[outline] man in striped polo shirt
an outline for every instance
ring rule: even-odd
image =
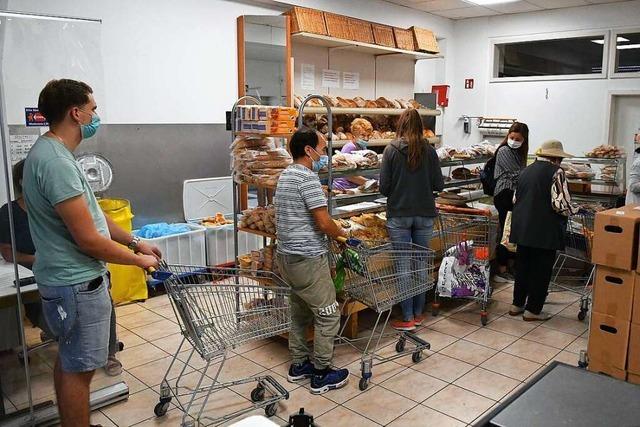
[[[347,237],[347,233],[335,224],[328,212],[326,199],[317,172],[327,165],[326,142],[322,136],[309,128],[297,131],[291,139],[289,148],[294,161],[280,176],[275,195],[276,221],[278,240],[277,260],[280,272],[292,289],[290,300],[291,314],[291,330],[289,336],[289,347],[293,361],[287,378],[291,383],[311,378],[310,393],[319,394],[344,386],[348,381],[349,371],[345,369],[334,369],[331,364],[333,356],[334,340],[340,328],[340,314],[328,262],[326,236],[332,238]],[[311,359],[311,350],[307,342],[306,330],[310,323],[314,325],[313,363]]]

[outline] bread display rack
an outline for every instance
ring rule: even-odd
[[[573,200],[577,202],[598,202],[610,207],[614,207],[618,198],[624,196],[626,192],[627,173],[626,169],[627,163],[627,157],[606,158],[588,157],[574,157],[569,159],[564,159],[562,164],[566,174],[569,189]],[[579,172],[575,174],[567,170],[569,165],[582,166],[591,169],[589,174]]]

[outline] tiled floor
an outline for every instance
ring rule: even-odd
[[[280,402],[276,422],[283,425],[287,417],[302,407],[322,425],[374,426],[379,425],[400,426],[425,424],[444,426],[469,426],[553,360],[576,364],[580,350],[586,349],[587,322],[577,321],[577,295],[566,293],[551,293],[546,307],[556,315],[546,323],[526,322],[507,315],[512,289],[504,285],[494,292],[487,326],[481,327],[477,304],[464,301],[443,301],[439,317],[429,317],[417,334],[432,344],[421,362],[414,364],[410,356],[374,367],[369,388],[363,393],[357,388],[360,374],[359,352],[347,346],[337,348],[335,356],[336,364],[349,367],[352,374],[349,384],[343,389],[318,396],[310,395],[307,384],[289,384],[285,379],[289,363],[286,341],[278,338],[252,342],[232,351],[220,378],[224,380],[263,373],[271,375],[290,391],[290,400]],[[94,390],[124,379],[131,392],[129,399],[94,412],[91,422],[105,426],[129,426],[180,425],[181,412],[173,406],[164,418],[155,419],[153,409],[159,398],[159,384],[182,340],[167,296],[161,295],[142,303],[117,307],[119,336],[126,349],[118,355],[126,370],[121,377],[112,378],[98,371],[93,383]],[[27,401],[22,368],[13,354],[0,358],[5,402],[9,410],[24,408]],[[33,395],[37,403],[53,399],[52,366],[56,349],[51,347],[31,357]],[[243,384],[218,393],[208,403],[206,411],[212,414],[239,408],[246,404],[253,384]],[[196,386],[199,375],[195,371],[206,366],[197,355],[189,361],[189,347],[183,347],[169,377],[177,377],[186,361],[183,384]],[[396,341],[389,339],[382,353],[393,355]],[[208,381],[216,374],[217,366],[211,365],[206,373]],[[371,324],[372,312],[362,315],[363,325]],[[37,330],[29,330],[29,341],[37,342]]]

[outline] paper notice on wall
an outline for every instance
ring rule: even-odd
[[[322,74],[322,87],[331,88],[340,88],[340,71],[327,69],[323,69]]]
[[[11,163],[14,164],[21,160],[25,159],[27,155],[31,148],[38,138],[38,135],[25,135],[20,134],[16,135],[9,135],[11,158]]]
[[[302,63],[301,66],[301,89],[305,90],[309,90],[311,91],[315,90],[315,66],[312,64],[306,64]]]
[[[343,72],[343,89],[357,90],[359,89],[359,85],[360,75],[358,72]]]

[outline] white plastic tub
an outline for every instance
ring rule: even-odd
[[[234,262],[234,245],[233,224],[216,227],[207,227],[206,232],[206,240],[207,264],[211,266],[219,265]],[[263,248],[263,239],[261,236],[248,233],[242,231],[238,233],[239,256],[244,254]]]
[[[174,264],[200,266],[205,266],[206,258],[205,240],[206,230],[203,226],[191,223],[186,224],[192,231],[151,239],[141,239],[144,241],[157,246],[161,251],[165,260],[170,264]]]

